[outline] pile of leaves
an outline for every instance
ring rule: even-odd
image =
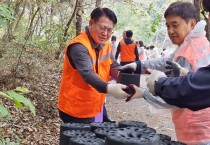
[[[36,110],[36,114],[35,116],[30,112],[28,108],[24,107],[21,110],[17,109],[11,101],[1,99],[0,101],[4,104],[4,107],[8,109],[10,113],[11,117],[6,120],[0,120],[0,138],[4,138],[4,142],[14,142],[25,145],[35,145],[39,144],[46,145],[57,145],[59,141],[60,120],[58,115],[57,102],[57,96],[59,88],[61,72],[62,61],[54,59],[54,53],[44,53],[36,51],[24,51],[21,62],[18,67],[16,67],[17,57],[12,57],[15,55],[14,50],[14,46],[16,50],[18,45],[7,45],[8,50],[4,51],[3,56],[0,60],[1,61],[0,66],[5,70],[1,70],[0,77],[0,90],[3,91],[13,89],[17,86],[24,86],[30,91],[25,97],[31,100],[35,106]],[[28,75],[28,68],[25,66],[32,67],[30,70],[30,75]],[[16,74],[13,73],[14,68],[16,68]],[[1,46],[5,46],[3,43]],[[5,50],[4,48],[0,48],[1,49]]]

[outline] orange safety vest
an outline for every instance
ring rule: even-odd
[[[129,44],[126,44],[124,40],[121,40],[120,43],[120,48],[121,62],[128,62],[135,61],[136,56],[135,55],[136,42],[134,40],[133,43]]]
[[[172,113],[172,118],[175,125],[176,135],[178,140],[185,143],[189,145],[195,145],[207,142],[210,142],[210,107],[205,109],[197,111],[192,111],[186,108],[182,109],[180,108],[176,110]],[[207,39],[203,37],[198,37],[200,38],[193,39],[189,42],[180,47],[180,48],[176,53],[173,59],[174,61],[178,61],[179,57],[183,57],[190,63],[193,70],[195,71],[197,70],[199,66],[207,66],[209,63],[206,58],[210,59],[209,57],[210,55],[210,47],[209,43]],[[202,95],[201,98],[202,100]]]
[[[67,47],[65,52],[64,65],[60,88],[58,99],[58,108],[65,113],[78,118],[84,118],[93,117],[97,115],[101,110],[103,106],[105,99],[105,95],[104,93],[100,93],[94,88],[90,85],[85,82],[80,74],[77,70],[72,67],[67,56]],[[102,79],[106,82],[110,81],[109,80],[110,72],[110,65],[112,64],[111,53],[111,46],[109,42],[108,41],[106,42],[104,47],[100,50],[98,59],[96,57],[96,52],[94,48],[93,49],[86,33],[82,32],[79,36],[75,37],[69,44],[68,46],[73,44],[76,43],[80,43],[86,47],[88,51],[90,56],[90,60],[92,64],[93,71]],[[97,74],[96,72],[96,66],[98,60],[98,72]]]

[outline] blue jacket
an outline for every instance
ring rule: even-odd
[[[195,111],[209,107],[210,107],[210,65],[207,66],[199,69],[194,73],[190,72],[187,76],[183,77],[164,77],[159,79],[155,84],[155,90],[157,95],[161,97],[164,101],[171,105],[174,105],[183,108],[187,108]]]

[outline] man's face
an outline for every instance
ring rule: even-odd
[[[169,37],[171,39],[172,43],[178,45],[178,46],[182,44],[183,43],[185,38],[194,27],[196,22],[192,19],[191,21],[190,19],[188,23],[186,23],[186,21],[179,16],[173,15],[171,15],[166,18],[166,24]]]
[[[95,42],[95,43],[100,44],[102,44],[106,42],[111,36],[113,29],[114,25],[112,21],[108,18],[104,16],[102,16],[98,21],[94,21],[92,18],[89,22],[89,31],[91,36]]]

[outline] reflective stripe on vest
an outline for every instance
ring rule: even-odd
[[[107,53],[109,54],[103,56],[98,60],[101,62],[102,62],[107,59],[110,58],[111,58],[111,53]]]
[[[99,62],[102,62],[106,60],[107,59],[111,58],[111,53],[107,53],[109,54],[102,56],[103,57],[99,58]],[[91,61],[92,65],[96,65],[96,60],[92,58]]]
[[[73,68],[69,62],[67,55],[67,53],[65,53],[63,72],[61,82],[59,94],[58,99],[58,106],[61,111],[65,112],[65,113],[78,118],[84,118],[93,117],[97,115],[101,110],[103,106],[105,98],[105,94],[104,93],[100,93],[94,88],[90,85],[85,82],[82,77],[77,70]],[[110,59],[111,49],[109,42],[107,40],[104,47],[100,50],[98,60],[98,74],[95,75],[97,75],[106,82],[110,81],[109,80],[110,74],[110,66],[112,62],[111,57]],[[76,43],[80,43],[86,47],[88,51],[90,56],[90,60],[92,64],[93,71],[96,73],[95,64],[96,66],[96,53],[94,47],[93,49],[86,33],[84,32],[78,36],[73,39],[69,44],[68,46],[73,44]]]

